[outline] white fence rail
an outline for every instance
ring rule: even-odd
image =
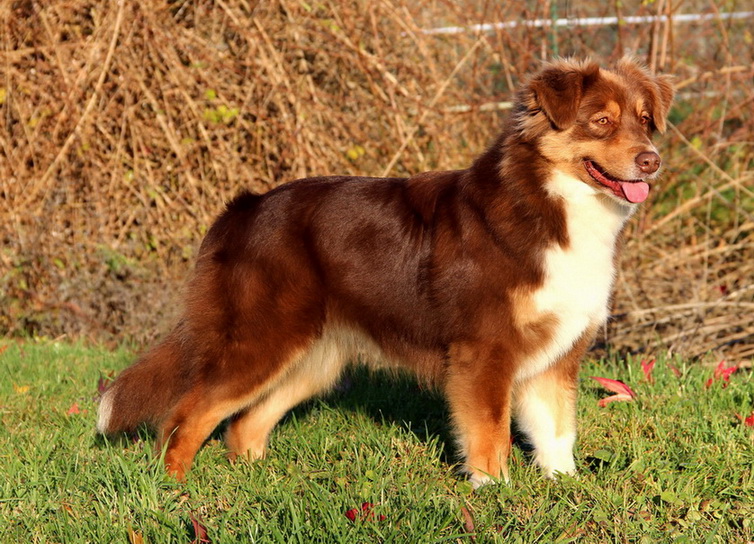
[[[674,23],[689,23],[713,20],[722,20],[754,18],[754,11],[746,11],[742,12],[713,13],[705,14],[678,14],[670,16],[664,15],[645,16],[568,18],[527,20],[477,24],[468,26],[454,26],[426,29],[420,31],[425,34],[451,34],[468,33],[491,32],[495,30],[515,28],[519,26],[535,27],[565,26],[569,27],[582,26],[603,26],[623,24],[643,24],[657,22],[665,22],[669,20]]]

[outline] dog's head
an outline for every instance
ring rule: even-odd
[[[603,69],[593,62],[559,61],[547,65],[531,79],[522,92],[519,129],[537,142],[540,152],[560,170],[572,175],[595,189],[610,195],[622,204],[630,205],[644,201],[649,193],[650,183],[657,175],[662,161],[650,139],[655,131],[665,132],[666,118],[675,93],[669,76],[655,76],[631,58],[623,58],[612,70]]]

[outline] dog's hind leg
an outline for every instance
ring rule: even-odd
[[[180,481],[184,479],[186,473],[189,469],[197,452],[205,440],[221,421],[240,409],[239,401],[231,398],[221,398],[209,391],[202,385],[197,385],[184,395],[179,401],[167,419],[161,426],[159,432],[158,450],[167,444],[164,461],[166,470]]]
[[[160,427],[158,447],[167,446],[164,460],[167,470],[181,480],[190,467],[196,453],[204,441],[223,420],[257,402],[273,389],[276,382],[292,370],[290,364],[303,350],[281,340],[274,353],[270,343],[259,344],[252,339],[243,344],[230,345],[213,357],[209,355],[203,356],[208,362],[198,366],[203,369],[192,381],[191,385],[179,399]]]
[[[298,359],[289,372],[276,383],[273,388],[252,405],[235,415],[227,428],[226,439],[231,461],[240,457],[252,460],[264,457],[270,432],[287,411],[304,401],[330,388],[340,375],[343,367],[353,353],[337,334],[325,333]]]

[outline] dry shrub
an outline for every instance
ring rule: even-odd
[[[254,3],[244,1],[102,2],[86,0],[46,3],[17,0],[0,5],[0,114],[0,234],[3,244],[0,254],[0,331],[6,334],[84,335],[97,339],[150,340],[167,328],[196,247],[212,219],[242,186],[262,191],[294,178],[318,174],[406,175],[423,170],[464,168],[490,141],[501,124],[513,87],[544,58],[555,53],[585,55],[608,61],[632,50],[654,67],[676,73],[684,94],[673,114],[676,128],[665,139],[666,174],[654,202],[633,224],[608,339],[616,349],[638,351],[669,347],[692,355],[716,348],[732,356],[752,354],[752,258],[752,55],[746,21],[711,20],[685,27],[664,24],[610,27],[519,27],[445,35],[425,34],[423,28],[552,17],[548,2],[410,2],[406,0],[323,2],[284,0]],[[616,7],[588,1],[564,16],[615,15]],[[650,14],[670,6],[661,0],[618,15]]]

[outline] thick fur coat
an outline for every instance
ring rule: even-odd
[[[663,132],[674,92],[667,76],[655,76],[629,58],[608,71],[591,62],[559,61],[546,65],[521,88],[514,109],[501,136],[466,170],[423,173],[410,178],[317,177],[293,181],[262,195],[243,193],[230,203],[203,240],[194,274],[186,290],[185,312],[172,333],[118,377],[101,400],[98,428],[102,434],[128,430],[146,421],[156,427],[168,470],[183,479],[200,445],[222,420],[230,418],[226,441],[232,457],[263,457],[271,429],[291,407],[331,387],[350,361],[407,369],[445,392],[464,465],[474,486],[507,475],[512,416],[533,446],[534,460],[548,476],[574,472],[576,378],[581,358],[607,317],[622,230],[639,203],[646,199],[662,162],[650,139],[655,131]]]

